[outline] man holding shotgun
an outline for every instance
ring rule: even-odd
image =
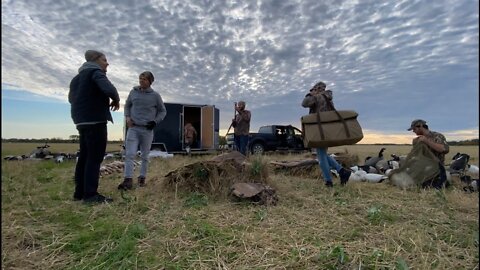
[[[251,115],[250,111],[244,109],[246,105],[244,101],[240,101],[237,103],[235,103],[235,108],[236,114],[234,119],[232,119],[232,125],[234,129],[234,140],[238,151],[244,155],[248,154],[247,153],[247,148],[249,136],[249,132]]]

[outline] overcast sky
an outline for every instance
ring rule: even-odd
[[[67,137],[77,133],[70,116],[67,98],[69,83],[83,63],[85,49],[96,49],[105,53],[110,65],[106,74],[119,91],[122,105],[132,87],[138,84],[138,74],[149,69],[155,76],[154,89],[160,93],[165,102],[215,105],[220,111],[220,135],[224,134],[231,121],[234,101],[245,100],[252,113],[251,131],[268,124],[291,124],[300,127],[300,117],[309,111],[300,105],[304,96],[315,83],[322,79],[334,93],[334,102],[337,109],[356,110],[366,138],[360,143],[391,142],[410,143],[414,133],[406,131],[413,119],[420,118],[426,119],[431,129],[444,133],[448,140],[478,138],[479,108],[479,74],[478,44],[479,2],[474,0],[404,1],[359,0],[355,1],[284,0],[232,1],[189,0],[176,1],[106,0],[101,1],[79,0],[2,0],[2,138],[22,138]],[[109,125],[110,139],[121,138],[123,113],[114,113],[115,125]]]

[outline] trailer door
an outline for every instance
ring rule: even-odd
[[[214,147],[214,106],[205,106],[201,108],[201,144],[203,149],[213,149]]]

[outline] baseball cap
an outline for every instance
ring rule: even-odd
[[[415,119],[417,120],[413,120],[409,129],[406,130],[410,131],[413,130],[413,129],[415,126],[426,125],[427,122],[425,120],[419,119]]]

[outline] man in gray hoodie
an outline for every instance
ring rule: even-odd
[[[127,127],[128,127],[125,144],[125,157],[124,180],[117,188],[125,191],[133,188],[134,159],[138,149],[140,148],[142,161],[138,181],[139,186],[144,186],[146,177],[149,159],[149,154],[154,134],[153,130],[156,125],[165,118],[167,112],[161,96],[150,87],[154,80],[153,74],[149,71],[145,71],[139,75],[139,86],[135,86],[130,92],[125,104],[124,111]]]
[[[105,154],[107,141],[107,121],[113,121],[109,108],[114,111],[118,110],[120,100],[119,95],[116,89],[106,76],[107,66],[109,65],[104,54],[98,51],[92,50],[88,50],[85,54],[86,62],[79,68],[78,73],[71,81],[68,99],[71,106],[71,116],[76,127],[79,132],[80,142],[80,150],[78,159],[75,170],[75,183],[74,200],[80,200],[91,203],[101,203],[110,202],[113,200],[102,195],[97,192],[99,180],[100,166]]]

